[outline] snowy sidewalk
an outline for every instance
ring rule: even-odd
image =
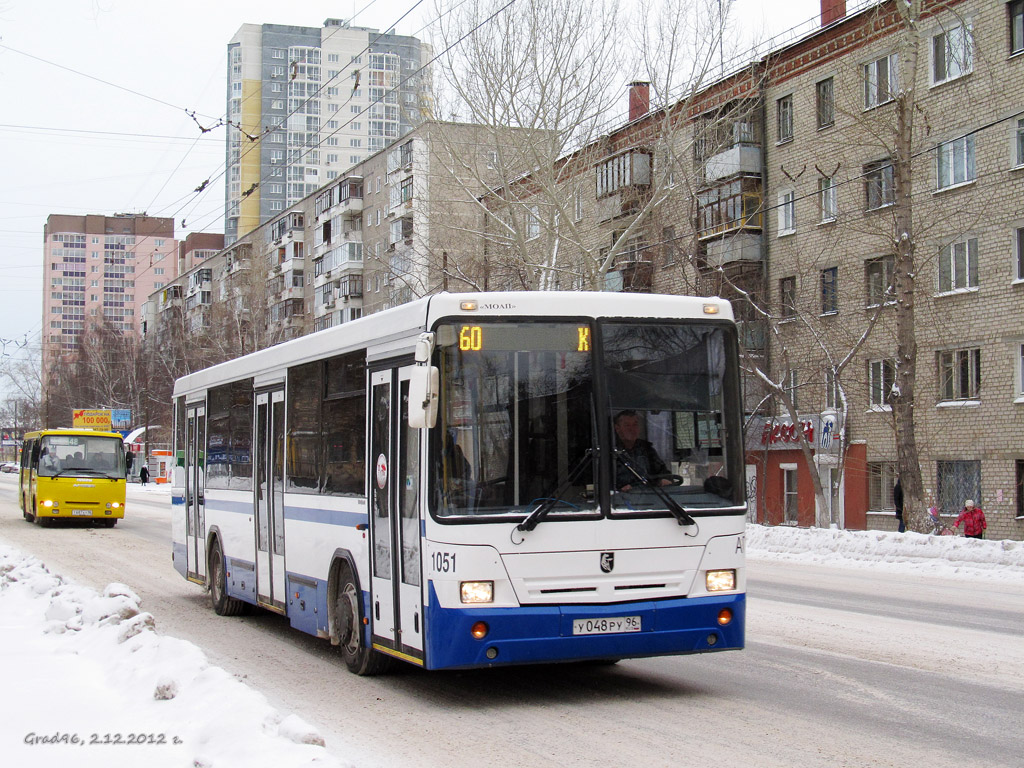
[[[1008,540],[979,540],[956,536],[936,536],[910,532],[858,531],[780,526],[747,525],[747,554],[750,559],[802,562],[845,568],[868,568],[893,572],[915,572],[941,576],[1024,583],[1024,542]]]
[[[126,585],[110,584],[102,595],[51,574],[39,560],[0,543],[0,673],[5,693],[0,711],[0,748],[4,764],[21,768],[68,766],[91,768],[195,766],[199,768],[310,766],[337,768],[341,765],[324,750],[322,737],[295,715],[285,716],[271,707],[263,696],[207,661],[201,650],[191,643],[156,633],[154,617],[139,610],[139,599]]]

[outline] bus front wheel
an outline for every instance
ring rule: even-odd
[[[389,665],[389,658],[366,646],[364,642],[362,610],[362,593],[349,566],[344,564],[340,569],[335,610],[335,617],[341,654],[349,670],[358,675],[367,676],[379,674],[385,671]]]
[[[226,571],[223,554],[218,540],[214,539],[209,555],[209,566],[208,570],[212,607],[217,615],[226,616],[235,616],[241,613],[245,605],[243,601],[228,596],[226,588]]]

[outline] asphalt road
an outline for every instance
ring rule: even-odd
[[[614,666],[569,665],[445,673],[410,670],[376,679],[351,676],[328,643],[292,630],[284,618],[260,612],[237,618],[216,617],[201,589],[184,581],[171,567],[167,498],[130,487],[127,518],[112,530],[72,526],[43,528],[25,523],[16,505],[14,475],[0,475],[0,540],[40,557],[52,570],[99,589],[113,580],[130,584],[156,618],[158,631],[189,640],[204,649],[211,660],[259,690],[285,712],[296,712],[321,730],[333,755],[359,766],[513,767],[518,766],[752,766],[756,768],[895,766],[1018,768],[1024,763],[1024,585],[900,576],[876,572],[750,561],[747,648],[741,652],[624,661]]]

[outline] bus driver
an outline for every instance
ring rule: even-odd
[[[619,412],[613,419],[613,423],[618,445],[624,452],[628,461],[642,474],[661,486],[669,485],[672,481],[663,475],[669,475],[669,470],[650,442],[640,438],[640,422],[636,411],[628,409]],[[620,490],[629,491],[636,478],[622,462],[616,462],[616,485]],[[662,476],[655,481],[653,477]]]

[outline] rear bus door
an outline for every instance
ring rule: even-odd
[[[371,607],[374,646],[414,663],[423,664],[423,620],[421,576],[420,471],[420,430],[408,427],[408,397],[411,366],[390,368],[371,372],[370,438],[370,512],[372,548],[371,557]]]
[[[259,604],[280,612],[285,611],[285,572],[284,557],[285,547],[283,474],[284,456],[284,388],[256,393],[254,462],[255,460],[254,505],[256,516],[256,574],[257,596]]]
[[[186,406],[185,453],[185,491],[186,523],[187,579],[203,584],[207,583],[205,541],[206,534],[205,517],[205,459],[206,419],[205,404]]]

